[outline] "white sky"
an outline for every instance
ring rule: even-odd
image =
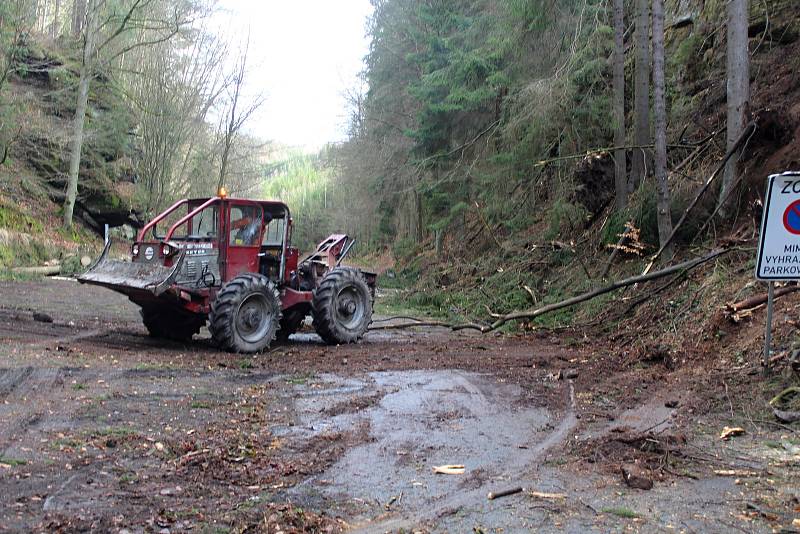
[[[214,22],[226,32],[234,50],[245,41],[249,28],[250,42],[245,91],[251,95],[262,92],[267,100],[245,126],[246,131],[266,140],[274,140],[285,144],[317,148],[326,142],[344,140],[347,119],[346,90],[358,86],[357,75],[363,68],[363,60],[368,51],[369,42],[366,36],[366,23],[373,10],[368,0],[219,0],[220,12],[214,16]]]

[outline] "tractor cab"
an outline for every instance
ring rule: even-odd
[[[242,273],[260,273],[278,284],[288,282],[291,272],[297,269],[298,250],[290,247],[291,219],[289,209],[284,203],[272,201],[257,201],[214,197],[210,199],[185,199],[176,203],[142,228],[132,249],[133,263],[152,262],[171,268],[181,256],[182,261],[174,279],[176,283],[193,287],[216,287]]]

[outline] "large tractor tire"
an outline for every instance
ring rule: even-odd
[[[145,307],[140,309],[143,323],[151,337],[161,338],[184,342],[191,340],[192,336],[198,333],[205,323],[206,318],[177,310],[168,308]]]
[[[358,270],[345,267],[340,267],[332,270],[325,276],[314,293],[312,304],[313,326],[322,339],[329,344],[342,344],[355,342],[363,337],[372,321],[372,297],[368,286]]]
[[[240,353],[254,353],[266,349],[275,338],[281,317],[281,301],[274,284],[265,276],[258,274],[243,274],[229,281],[221,290],[212,304],[209,327],[214,343],[224,350]]]

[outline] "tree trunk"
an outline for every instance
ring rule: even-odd
[[[59,26],[60,10],[60,6],[61,0],[55,0],[54,17],[53,22],[51,28],[51,38],[56,39],[59,35]]]
[[[88,11],[86,19],[83,59],[80,71],[80,77],[73,128],[73,134],[66,194],[63,217],[64,228],[72,227],[74,207],[77,195],[80,162],[84,131],[85,118],[88,101],[90,83],[94,73],[93,57],[96,36],[95,23],[97,16],[95,12],[95,0],[88,0]]]
[[[417,242],[420,243],[423,241],[424,237],[423,218],[422,209],[421,196],[418,191],[414,190],[414,203],[415,225],[416,229],[415,236]]]
[[[740,136],[745,126],[747,105],[749,101],[749,59],[748,36],[748,0],[730,0],[728,4],[727,60],[727,148],[730,149]],[[724,202],[730,188],[735,181],[740,153],[736,153],[727,162],[724,173],[718,202],[720,215],[726,217]]]
[[[667,242],[672,232],[670,197],[667,179],[666,113],[665,93],[664,56],[664,0],[653,0],[653,73],[654,95],[655,143],[655,174],[657,190],[657,219],[660,245],[664,246],[664,257],[668,262],[673,256],[672,245]]]
[[[615,146],[620,147],[625,146],[625,115],[624,104],[625,94],[624,71],[624,0],[614,0],[613,8],[614,36],[613,80],[615,129],[614,142]],[[626,151],[618,148],[615,152],[615,174],[616,208],[619,212],[624,210],[627,204],[627,197],[628,187],[626,173]]]
[[[649,47],[649,25],[650,13],[649,0],[637,0],[636,43],[634,102],[634,144],[638,146],[650,145],[651,139],[650,132],[649,103],[650,60]],[[647,149],[637,148],[632,152],[632,170],[629,188],[631,192],[637,189],[645,177],[647,162]]]
[[[28,6],[27,11],[25,14],[25,21],[30,28],[35,28],[38,21],[39,9],[39,0],[32,0]]]
[[[72,33],[73,37],[79,36],[83,30],[87,14],[87,0],[74,0],[72,18]]]

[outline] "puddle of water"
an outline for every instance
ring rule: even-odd
[[[300,498],[321,495],[323,499],[362,503],[356,521],[366,521],[386,512],[385,505],[394,499],[392,510],[415,521],[429,518],[424,511],[439,511],[468,505],[478,514],[488,513],[486,495],[489,487],[506,486],[526,478],[536,457],[544,451],[540,444],[552,441],[547,438],[553,433],[566,434],[574,423],[572,418],[569,428],[562,428],[546,409],[520,407],[521,389],[516,386],[498,383],[490,377],[458,371],[405,371],[372,373],[362,382],[361,395],[381,393],[380,401],[366,409],[327,418],[320,414],[320,398],[315,398],[313,408],[308,397],[301,397],[297,404],[303,428],[343,430],[360,422],[368,422],[371,441],[349,450],[331,469],[305,482],[294,490]],[[466,472],[462,475],[435,475],[432,467],[445,464],[464,464]],[[327,375],[332,390],[339,390],[349,381]]]

